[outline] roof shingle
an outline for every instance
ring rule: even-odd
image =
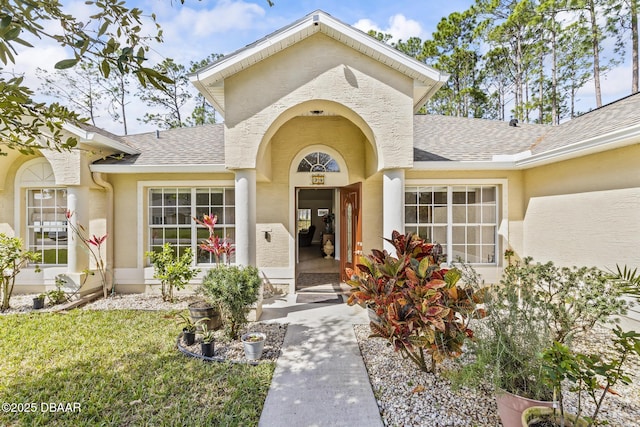
[[[135,165],[140,166],[175,165],[224,165],[225,160],[224,145],[224,124],[212,124],[185,128],[178,128],[158,132],[158,138],[154,132],[120,137],[129,145],[138,150],[140,154],[124,156],[123,158],[109,158],[97,161],[97,164]]]

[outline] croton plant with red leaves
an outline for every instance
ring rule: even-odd
[[[394,230],[391,239],[384,239],[393,244],[396,252],[395,257],[386,251],[373,249],[370,255],[361,258],[356,271],[347,268],[348,284],[353,288],[347,303],[364,305],[374,310],[379,320],[371,322],[372,336],[384,337],[393,345],[394,349],[417,364],[422,371],[434,372],[438,363],[446,359],[460,356],[465,339],[473,338],[473,332],[469,327],[470,319],[485,317],[485,312],[480,306],[484,301],[485,289],[474,289],[470,286],[458,285],[462,273],[457,269],[441,269],[440,265],[446,258],[439,244],[428,243],[412,233],[402,234]]]

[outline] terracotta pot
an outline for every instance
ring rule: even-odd
[[[504,427],[522,427],[522,414],[525,409],[535,406],[544,407],[552,407],[553,402],[549,401],[541,401],[530,399],[513,394],[503,390],[498,390],[496,393],[496,401],[500,418]]]
[[[521,417],[521,423],[522,427],[529,427],[532,423],[543,420],[555,423],[559,426],[561,426],[559,410],[555,415],[553,408],[545,406],[533,406],[524,410]],[[565,427],[588,427],[588,422],[581,418],[577,418],[575,415],[564,413]]]

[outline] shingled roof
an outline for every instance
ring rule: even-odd
[[[533,142],[542,137],[553,129],[552,126],[527,124],[520,124],[516,127],[510,126],[507,122],[491,120],[434,115],[417,115],[414,119],[414,161],[491,161],[495,155],[513,155],[528,150]]]
[[[640,94],[635,94],[613,102],[568,121],[556,127],[542,138],[531,145],[532,154],[542,153],[581,142],[640,124]]]
[[[127,144],[138,150],[139,154],[108,158],[97,161],[96,164],[150,166],[173,165],[224,165],[225,161],[224,136],[223,124],[213,124],[184,128],[180,128],[120,137],[125,140]]]
[[[433,115],[414,115],[414,162],[455,162],[464,163],[469,167],[468,162],[484,163],[488,166],[511,156],[523,158],[551,153],[551,157],[555,156],[554,151],[601,137],[606,144],[607,135],[640,125],[640,94],[636,94],[597,109],[557,126],[529,124],[519,124],[515,127],[503,121]],[[163,131],[118,137],[118,140],[137,150],[139,154],[104,159],[95,163],[107,165],[164,166],[212,165],[224,167],[224,124],[215,124],[186,128],[181,128]],[[454,163],[441,163],[445,166]]]

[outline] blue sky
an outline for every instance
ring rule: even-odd
[[[136,3],[144,10],[155,12],[165,32],[165,44],[157,49],[162,55],[185,61],[197,60],[211,53],[229,53],[273,32],[318,9],[325,11],[341,21],[365,31],[374,28],[404,39],[415,35],[426,40],[434,30],[439,20],[453,12],[465,10],[472,4],[473,0],[457,0],[443,1],[437,0],[415,1],[406,0],[394,1],[373,0],[365,1],[307,0],[300,1],[288,0],[276,0],[275,6],[269,7],[266,0],[246,1],[225,0],[203,1],[186,0],[183,6],[176,0],[172,4],[163,0],[141,0]]]
[[[475,2],[471,0],[378,0],[339,1],[335,0],[275,0],[275,6],[269,7],[266,0],[186,0],[184,5],[178,0],[126,0],[127,5],[140,7],[146,14],[154,13],[164,32],[164,44],[153,46],[150,65],[168,57],[187,66],[192,61],[198,61],[213,53],[228,54],[273,32],[318,9],[325,11],[345,23],[365,31],[372,29],[392,34],[397,39],[406,39],[414,35],[424,40],[429,38],[439,21],[453,12],[465,10]],[[39,43],[37,49],[28,49],[19,56],[15,71],[24,73],[28,84],[35,88],[40,84],[35,77],[35,67],[51,69],[56,62],[68,56],[63,49],[53,44]],[[604,103],[612,101],[628,94],[630,87],[630,67],[624,63],[602,79]],[[153,131],[155,127],[137,122],[133,117],[141,117],[149,108],[133,98],[128,108],[129,133]],[[594,107],[592,83],[588,83],[579,93],[581,100],[580,109],[584,111]],[[78,17],[89,16],[83,0],[62,0],[66,8]],[[121,133],[121,126],[111,120],[107,113],[103,111],[98,120],[98,125],[115,133]]]

